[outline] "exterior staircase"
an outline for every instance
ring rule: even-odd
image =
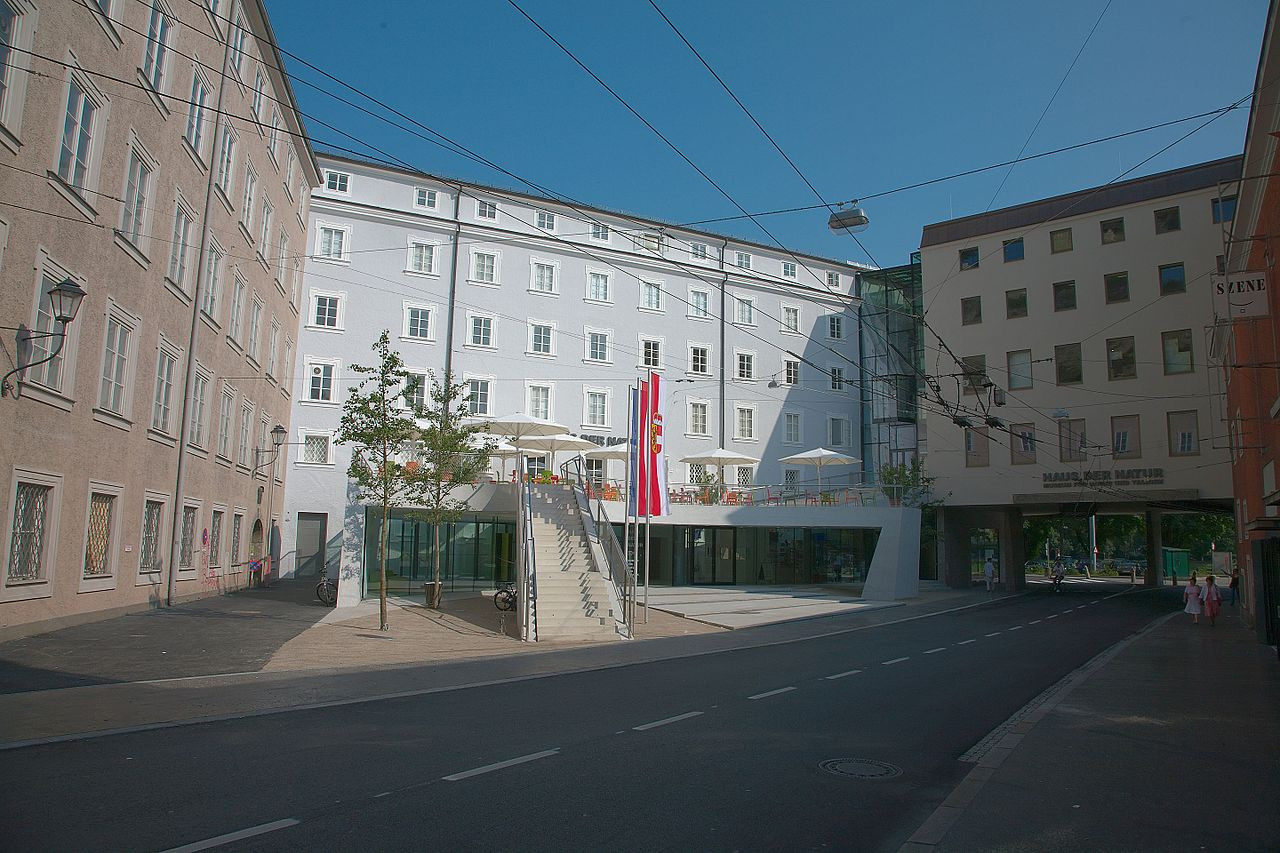
[[[531,532],[535,550],[537,594],[535,608],[538,641],[547,641],[620,639],[608,587],[610,581],[598,572],[591,557],[588,540],[573,489],[564,485],[536,485],[531,488]]]

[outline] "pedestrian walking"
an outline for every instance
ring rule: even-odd
[[[995,567],[992,558],[988,557],[985,562],[984,569],[984,575],[986,583],[986,587],[989,592],[994,589]]]
[[[1199,617],[1202,611],[1201,600],[1201,591],[1194,571],[1190,576],[1184,590],[1185,612],[1193,616],[1193,624],[1199,624]]]
[[[1229,585],[1231,596],[1231,606],[1235,607],[1239,598],[1239,569],[1233,569]]]
[[[1206,577],[1206,585],[1202,595],[1203,601],[1203,608],[1211,626],[1214,625],[1221,606],[1222,598],[1220,588],[1216,584],[1214,576],[1211,574]]]

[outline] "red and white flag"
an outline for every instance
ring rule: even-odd
[[[647,507],[651,516],[664,516],[670,513],[667,480],[664,427],[666,412],[666,402],[660,375],[651,372],[647,387],[647,395],[641,391],[645,414],[645,481],[647,496]]]

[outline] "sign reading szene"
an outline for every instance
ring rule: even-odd
[[[1093,487],[1110,487],[1157,486],[1165,484],[1165,473],[1163,468],[1135,468],[1121,469],[1116,470],[1047,472],[1042,475],[1042,487],[1049,489],[1087,489]]]
[[[1267,286],[1267,276],[1265,271],[1247,271],[1223,275],[1218,273],[1211,276],[1215,314],[1219,317],[1233,319],[1269,316],[1269,308]]]

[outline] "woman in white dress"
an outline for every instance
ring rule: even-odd
[[[1193,572],[1189,577],[1187,585],[1184,589],[1184,599],[1186,603],[1184,612],[1193,615],[1193,624],[1198,624],[1199,620],[1199,616],[1202,610],[1201,601],[1201,591],[1198,585],[1196,576]]]

